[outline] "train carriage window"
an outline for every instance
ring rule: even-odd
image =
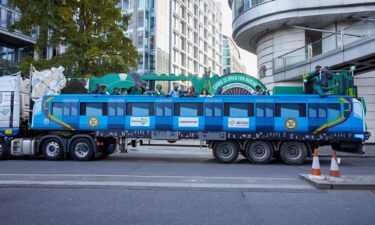
[[[103,103],[91,102],[89,103],[81,103],[81,106],[80,115],[85,116],[83,115],[90,116],[106,116],[107,114],[108,103]]]
[[[309,106],[308,113],[310,118],[317,118],[318,116],[318,104],[309,104]]]
[[[162,102],[156,102],[156,116],[164,116],[164,103]]]
[[[257,117],[267,117],[269,118],[274,116],[274,104],[272,103],[257,103],[256,106]]]
[[[344,103],[344,114],[345,118],[348,118],[350,115],[349,104],[348,103]]]
[[[306,104],[302,103],[276,103],[275,108],[275,117],[306,117]]]
[[[170,102],[156,102],[156,116],[165,116],[167,117],[172,115],[172,103]]]
[[[327,108],[326,104],[319,104],[319,111],[318,109],[319,115],[318,114],[319,118],[326,118],[327,116]]]
[[[165,102],[164,105],[164,116],[169,117],[167,116],[172,116],[172,102]]]
[[[326,104],[311,103],[307,106],[309,107],[308,109],[309,117],[312,118],[326,118],[326,108],[327,108]]]
[[[215,103],[214,104],[214,116],[221,117],[222,115],[222,104],[217,102]]]
[[[341,108],[339,103],[329,103],[328,106],[328,116],[332,118],[339,118],[341,115]]]
[[[205,114],[205,116],[212,117],[220,117],[222,116],[222,112],[221,105],[223,104],[216,102],[218,103],[211,102],[209,102],[205,104],[205,111],[206,109]]]
[[[224,114],[225,116],[236,117],[253,117],[254,115],[254,104],[252,103],[226,103],[224,106]]]
[[[57,116],[61,116],[63,112],[63,104],[61,103],[56,102],[52,103],[52,115]]]
[[[78,114],[78,103],[76,102],[64,102],[63,105],[63,115],[66,116],[77,116]]]
[[[191,117],[202,116],[203,116],[203,103],[175,103],[175,116]]]
[[[213,117],[214,113],[214,103],[206,103],[205,106],[205,116],[209,117]]]
[[[154,103],[147,102],[137,103],[133,102],[131,103],[127,103],[127,108],[126,106],[127,111],[127,115],[132,116],[154,116]]]
[[[111,116],[122,116],[126,115],[124,113],[125,103],[121,102],[109,102],[108,105],[108,115]]]

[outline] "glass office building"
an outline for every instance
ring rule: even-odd
[[[131,14],[132,16],[126,35],[133,40],[141,56],[136,73],[164,73],[203,74],[205,67],[210,67],[213,73],[221,74],[222,70],[222,15],[220,11],[213,0],[122,0],[119,4],[124,14]]]
[[[29,56],[33,56],[34,52],[34,48],[35,40],[37,34],[35,30],[32,31],[32,35],[30,36],[25,35],[17,31],[13,32],[9,32],[10,26],[16,21],[20,19],[21,15],[18,9],[11,6],[7,0],[1,0],[0,3],[0,58],[0,75],[6,75],[18,71],[16,63],[23,59],[24,57]]]
[[[222,44],[223,50],[223,74],[236,73],[246,73],[246,71],[245,67],[241,62],[241,58],[240,53],[237,46],[236,45],[230,37],[223,35],[223,46]]]

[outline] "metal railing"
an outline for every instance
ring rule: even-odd
[[[348,27],[344,28],[337,32],[334,32],[326,36],[319,40],[306,45],[284,54],[273,59],[273,72],[277,71],[284,70],[288,67],[311,60],[313,58],[335,50],[341,49],[342,50],[349,44],[362,40],[370,36],[375,35],[375,16],[360,21]]]

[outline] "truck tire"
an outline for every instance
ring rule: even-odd
[[[213,155],[215,160],[220,163],[230,163],[234,161],[238,158],[239,152],[239,146],[235,143],[231,141],[226,141],[224,142],[216,142],[213,146]]]
[[[280,155],[283,162],[289,165],[300,165],[304,163],[307,157],[307,149],[306,145],[302,142],[291,141],[289,142],[285,142],[281,145],[280,150]]]
[[[0,160],[6,159],[7,158],[7,154],[6,145],[5,141],[1,140],[0,141]]]
[[[91,141],[87,138],[77,138],[71,143],[70,148],[70,153],[73,159],[79,161],[88,161],[93,159],[94,155],[94,147]]]
[[[59,139],[57,138],[48,138],[43,141],[41,149],[43,155],[46,160],[50,160],[55,161],[60,160],[63,158],[64,154],[64,149],[63,145]]]
[[[273,152],[272,146],[267,142],[265,141],[255,141],[253,142],[249,142],[246,147],[246,156],[251,163],[258,164],[266,164],[270,162],[272,158]]]

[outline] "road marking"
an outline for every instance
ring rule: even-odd
[[[165,183],[143,182],[121,182],[113,181],[109,182],[87,181],[25,181],[9,180],[5,180],[0,182],[0,186],[13,186],[11,185],[20,186],[40,186],[63,187],[79,187],[77,186],[86,187],[100,186],[102,187],[106,186],[121,187],[146,187],[153,188],[151,187],[180,188],[206,188],[229,189],[300,189],[315,189],[309,185],[301,185],[281,184],[277,185],[271,184],[220,184],[198,183]]]
[[[232,177],[214,176],[210,177],[204,176],[180,176],[158,175],[131,175],[111,174],[0,174],[0,178],[2,176],[18,176],[47,177],[51,176],[60,177],[121,177],[142,178],[167,178],[188,179],[237,179],[241,180],[245,179],[258,180],[298,180],[297,178],[287,177],[250,177],[252,176],[246,177]]]

